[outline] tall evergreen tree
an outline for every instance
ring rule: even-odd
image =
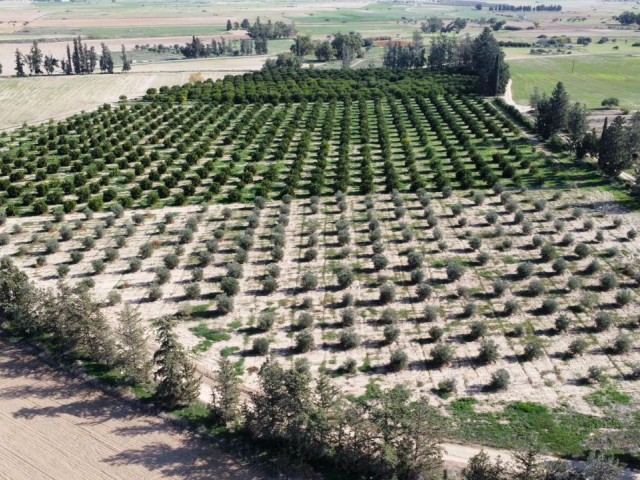
[[[138,310],[126,305],[118,314],[119,327],[116,331],[119,349],[117,363],[121,369],[125,378],[132,383],[142,383],[147,382],[150,378],[151,367],[152,363],[150,358],[145,330]]]
[[[114,64],[113,60],[112,55],[108,47],[105,43],[101,43],[101,50],[102,48],[101,55],[99,61],[99,65],[101,73],[105,73],[112,74],[114,70]]]
[[[232,20],[228,19],[226,25],[226,29],[227,31],[231,31],[233,28]]]
[[[601,170],[607,174],[613,176],[617,176],[626,168],[631,164],[631,153],[628,149],[628,131],[625,127],[625,121],[623,117],[617,116],[609,126],[608,119],[606,119],[600,139],[598,157],[598,165]]]
[[[78,38],[74,38],[73,43],[73,49],[72,60],[73,70],[76,75],[80,75],[83,73],[82,68],[82,46],[81,41],[79,36]]]
[[[94,72],[98,62],[97,54],[94,46],[91,46],[91,47],[88,53],[88,70],[89,74]]]
[[[43,55],[40,49],[37,41],[34,41],[31,48],[30,53],[29,60],[30,58],[30,63],[29,67],[31,71],[37,75],[42,74]]]
[[[66,61],[64,70],[66,75],[70,75],[73,74],[73,69],[72,56],[69,44],[67,44],[66,49],[67,59]]]
[[[122,70],[123,72],[127,72],[131,70],[131,62],[129,58],[127,57],[126,52],[124,45],[123,44],[121,50]]]
[[[156,367],[155,376],[159,383],[156,392],[156,400],[162,405],[170,409],[182,405],[187,405],[197,399],[200,386],[200,377],[196,376],[196,369],[194,365],[189,359],[173,330],[175,321],[170,317],[164,317],[158,321],[157,340],[160,346],[154,355],[154,360]]]
[[[576,101],[569,109],[567,115],[567,129],[569,138],[571,143],[571,147],[575,150],[580,141],[583,139],[588,130],[588,111],[587,106]]]
[[[15,67],[16,75],[19,77],[24,77],[25,75],[24,67],[25,65],[25,60],[23,54],[17,49],[16,48],[15,57],[15,61],[16,65]]]
[[[232,362],[226,357],[221,357],[218,363],[219,368],[214,377],[214,384],[212,388],[213,397],[212,401],[215,411],[222,421],[226,423],[234,422],[238,418],[239,412],[241,381]]]
[[[484,95],[492,96],[504,93],[507,84],[510,77],[509,68],[504,59],[505,56],[498,43],[494,37],[490,28],[486,27],[480,35],[473,40],[472,47],[473,70],[479,76],[479,92]]]

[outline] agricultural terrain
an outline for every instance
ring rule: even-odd
[[[269,352],[285,362],[306,361],[314,373],[325,372],[348,394],[359,395],[381,386],[404,385],[442,407],[443,415],[453,415],[448,438],[504,447],[527,433],[533,420],[544,444],[557,454],[581,455],[588,435],[601,428],[620,428],[621,418],[604,415],[610,406],[629,410],[639,399],[638,381],[637,236],[640,220],[617,203],[589,169],[536,147],[498,105],[472,94],[474,77],[380,70],[333,71],[304,70],[257,73],[147,92],[143,99],[107,106],[60,121],[3,134],[0,184],[5,221],[0,229],[0,254],[8,256],[39,285],[53,287],[60,281],[95,294],[113,319],[123,302],[138,306],[152,332],[154,319],[170,313],[181,318],[177,332],[205,375],[211,375],[221,355],[232,360],[247,389],[257,388],[257,371]]]

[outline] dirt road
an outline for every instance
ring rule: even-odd
[[[73,480],[126,478],[131,479],[149,479],[172,478],[240,480],[269,478],[250,468],[242,465],[233,458],[206,442],[175,429],[170,423],[159,418],[140,414],[137,409],[120,400],[104,395],[78,380],[66,377],[22,350],[0,340],[0,479],[22,480],[57,479]]]
[[[513,80],[509,79],[505,91],[503,98],[506,103],[513,106],[518,109],[522,113],[527,113],[532,109],[527,105],[522,105],[516,104],[513,97],[512,88],[512,81]]]

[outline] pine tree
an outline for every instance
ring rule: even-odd
[[[154,355],[154,360],[156,367],[155,378],[159,381],[156,392],[156,399],[160,405],[170,409],[183,405],[187,405],[198,398],[200,386],[200,377],[196,376],[196,369],[193,363],[189,361],[187,355],[173,331],[175,321],[170,317],[164,317],[158,321],[157,341],[161,345]]]
[[[151,367],[151,363],[145,331],[139,312],[127,304],[119,313],[118,317],[119,323],[117,334],[119,349],[117,362],[127,380],[135,384],[147,382],[150,378]]]
[[[482,450],[479,453],[470,459],[467,465],[462,472],[462,480],[507,480],[508,476],[505,467],[499,459],[494,464],[488,455]]]
[[[551,118],[551,127],[554,133],[564,129],[567,127],[567,120],[570,103],[569,96],[562,82],[558,82],[551,95],[550,100],[551,106],[554,112],[553,116]]]
[[[229,31],[233,29],[233,27],[232,23],[230,19],[228,19],[226,25],[226,30]]]
[[[23,54],[17,49],[15,53],[15,59],[16,65],[15,69],[17,77],[24,77],[25,75],[24,67],[25,65],[25,60]]]
[[[128,59],[124,45],[123,44],[121,50],[122,70],[123,72],[127,72],[131,70],[131,61]]]
[[[219,368],[214,377],[213,394],[212,400],[215,411],[222,421],[227,424],[237,420],[239,412],[240,392],[241,382],[231,361],[226,357],[221,357],[218,363]]]

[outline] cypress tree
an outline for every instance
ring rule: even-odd
[[[113,59],[110,51],[106,44],[102,43],[101,45],[102,51],[99,62],[101,73],[106,73],[113,74],[114,64]]]
[[[599,168],[608,175],[617,176],[626,168],[630,165],[631,159],[631,154],[628,148],[628,134],[623,117],[617,116],[609,126],[608,122],[608,118],[606,118],[599,144],[598,161]]]
[[[24,65],[25,67],[25,62],[23,54],[17,49],[16,48],[15,56],[16,68],[15,66],[16,74],[19,77],[23,77],[25,76]]]
[[[43,73],[42,70],[43,55],[40,49],[37,41],[34,41],[32,45],[29,58],[30,58],[30,70],[34,73],[38,75]]]
[[[73,74],[73,70],[72,57],[70,47],[68,43],[66,49],[67,56],[67,60],[65,64],[65,74],[69,75]]]
[[[482,95],[492,96],[504,93],[507,84],[510,77],[509,68],[504,59],[505,56],[493,35],[490,28],[485,28],[481,34],[472,42],[472,63],[474,72],[478,75],[479,91]]]
[[[123,72],[127,72],[131,70],[131,61],[128,59],[124,45],[122,45],[121,49],[122,69]]]

